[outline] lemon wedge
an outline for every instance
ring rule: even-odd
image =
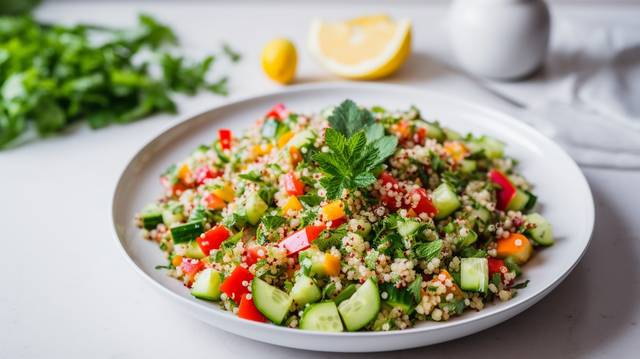
[[[407,20],[394,21],[386,15],[375,15],[356,18],[342,22],[329,22],[321,20],[314,20],[311,25],[309,37],[309,49],[321,63],[330,71],[340,76],[352,79],[374,79],[386,76],[394,72],[405,62],[411,51],[411,22]]]

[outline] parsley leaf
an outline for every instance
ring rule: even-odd
[[[342,239],[347,233],[346,225],[342,225],[336,229],[331,231],[327,233],[329,231],[323,231],[319,237],[313,242],[318,248],[319,250],[324,251],[331,249],[333,247],[340,248],[342,243]]]
[[[345,100],[333,110],[333,113],[329,116],[328,120],[332,127],[348,138],[358,131],[366,126],[374,123],[374,119],[369,111],[359,109],[357,105],[351,100]]]
[[[312,157],[318,164],[321,170],[326,175],[319,181],[326,190],[328,199],[338,198],[344,189],[353,190],[359,188],[364,188],[376,182],[375,169],[394,153],[398,143],[397,137],[389,135],[385,137],[382,125],[373,122],[373,118],[368,111],[359,109],[356,104],[347,99],[335,109],[329,120],[332,127],[327,129],[325,133],[325,142],[330,151],[317,153]]]
[[[407,291],[412,295],[415,302],[415,303],[419,303],[421,300],[421,293],[422,283],[423,281],[422,276],[417,276],[415,280],[409,285],[407,287]]]

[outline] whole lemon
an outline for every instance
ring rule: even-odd
[[[283,38],[278,38],[267,43],[262,52],[261,57],[262,68],[268,77],[277,82],[283,84],[287,84],[291,82],[295,75],[297,64],[297,52],[293,42]]]

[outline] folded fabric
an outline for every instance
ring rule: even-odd
[[[561,22],[554,25],[550,53],[544,69],[530,79],[518,82],[485,82],[484,85],[508,98],[524,105],[523,119],[555,139],[568,150],[577,162],[584,165],[623,168],[640,168],[640,26],[619,26],[595,29],[585,25]]]

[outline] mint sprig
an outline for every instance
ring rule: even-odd
[[[346,100],[336,107],[328,120],[332,127],[327,129],[325,133],[325,142],[330,151],[316,153],[313,158],[319,165],[321,170],[326,175],[319,181],[327,192],[327,198],[332,199],[338,198],[344,189],[353,190],[367,187],[376,181],[375,169],[394,153],[398,143],[397,137],[384,134],[384,126],[375,122],[370,112],[359,108],[352,100]]]

